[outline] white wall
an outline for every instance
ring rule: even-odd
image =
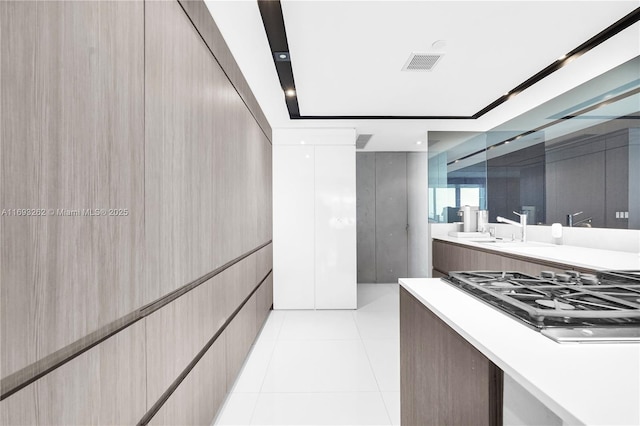
[[[355,129],[274,129],[273,134],[273,158],[274,228],[273,233],[274,255],[274,309],[353,309],[357,308],[356,260]]]

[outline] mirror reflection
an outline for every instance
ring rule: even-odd
[[[489,221],[495,222],[497,216],[518,220],[514,212],[527,214],[528,224],[545,224],[560,223],[567,226],[632,229],[640,229],[640,56],[485,133],[451,132],[429,132],[429,188],[430,204],[429,219],[433,222],[456,222],[460,206],[469,205],[489,210]]]

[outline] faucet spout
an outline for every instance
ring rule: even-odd
[[[513,213],[520,217],[520,221],[518,222],[499,216],[495,219],[499,222],[510,224],[514,226],[518,227],[522,229],[521,240],[522,242],[526,242],[526,234],[527,216],[526,212],[521,214],[514,211]]]
[[[521,227],[521,225],[520,223],[500,216],[496,216],[498,217],[496,218],[498,222],[510,224],[517,227]]]

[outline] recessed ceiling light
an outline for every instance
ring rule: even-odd
[[[457,159],[453,162],[457,163],[461,160]]]
[[[295,96],[296,94],[295,90],[291,89],[287,89],[285,92],[286,96],[291,97]]]
[[[285,51],[282,51],[278,52],[273,52],[273,56],[275,61],[278,62],[286,62],[290,61],[290,57],[289,52]]]
[[[418,145],[421,145],[422,143],[422,141],[416,141],[417,146]]]
[[[561,56],[558,58],[558,61],[561,61],[567,58],[567,55],[566,54]]]
[[[509,144],[511,142],[507,140],[508,141],[503,142],[506,144]]]
[[[305,141],[303,140],[300,141],[301,144],[305,144]]]

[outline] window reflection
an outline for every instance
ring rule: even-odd
[[[453,222],[450,212],[466,204],[488,209],[490,222],[494,222],[497,215],[510,217],[512,211],[526,212],[530,224],[549,224],[558,222],[564,225],[640,229],[640,107],[640,58],[637,57],[486,133],[429,132],[429,186],[433,191],[433,202],[430,206],[430,220],[437,222]],[[437,196],[440,191],[447,192],[447,196]]]

